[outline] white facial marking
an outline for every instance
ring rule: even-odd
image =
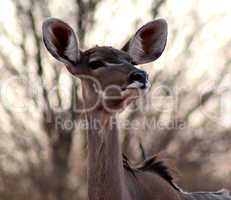
[[[138,81],[134,81],[134,82],[130,84],[125,88],[128,89],[140,89],[144,84]]]

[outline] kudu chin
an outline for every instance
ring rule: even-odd
[[[231,200],[231,198],[226,192],[204,193],[185,193],[174,183],[173,178],[164,162],[155,157],[148,159],[139,167],[132,167],[126,157],[122,155],[119,143],[115,114],[137,98],[148,89],[149,82],[147,73],[135,66],[151,62],[160,57],[165,48],[167,40],[167,24],[165,20],[161,19],[155,20],[148,23],[141,27],[125,45],[121,50],[105,46],[101,47],[97,46],[88,50],[84,51],[79,48],[79,43],[78,38],[71,27],[66,23],[58,19],[52,18],[48,18],[43,24],[42,30],[44,43],[51,55],[64,64],[70,73],[81,80],[84,105],[86,109],[86,118],[89,124],[88,133],[88,195],[90,200],[179,200],[183,199],[224,200]]]

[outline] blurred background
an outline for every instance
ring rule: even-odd
[[[231,47],[231,14],[231,4],[230,0],[90,0],[0,0],[0,165],[0,200],[55,200],[74,199],[87,200],[86,183],[87,149],[86,132],[82,126],[83,116],[77,110],[82,104],[79,82],[71,77],[61,63],[54,60],[48,53],[44,47],[41,36],[41,24],[49,16],[57,17],[69,23],[78,34],[82,50],[97,45],[105,45],[121,48],[140,26],[149,21],[156,18],[165,18],[169,26],[169,33],[167,47],[160,59],[153,64],[148,64],[141,67],[150,74],[152,85],[150,92],[138,102],[134,103],[119,116],[120,126],[120,137],[123,150],[134,164],[139,164],[145,158],[161,152],[166,157],[174,161],[177,169],[177,183],[186,191],[205,190],[217,190],[224,187],[231,190]]]

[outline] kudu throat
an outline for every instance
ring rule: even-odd
[[[119,144],[119,141],[115,115],[110,115],[102,111],[87,113],[86,115],[89,127],[88,132],[88,149],[89,153],[88,160],[88,182],[89,198],[90,200],[117,199],[122,199],[123,194],[124,182],[124,172],[123,168],[121,152]]]

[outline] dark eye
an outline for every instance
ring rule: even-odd
[[[99,60],[97,61],[93,61],[89,63],[90,68],[93,69],[97,69],[106,65],[101,61]]]
[[[137,65],[136,62],[132,61],[131,62],[132,65]]]

